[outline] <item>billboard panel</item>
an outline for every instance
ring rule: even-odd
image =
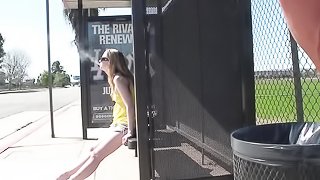
[[[133,42],[132,25],[130,16],[112,16],[110,17],[99,17],[95,19],[89,19],[87,25],[88,51],[86,57],[91,60],[90,66],[89,97],[90,104],[89,117],[88,127],[100,127],[102,126],[107,127],[112,123],[112,118],[113,103],[110,97],[111,89],[107,81],[107,77],[105,73],[101,71],[97,63],[98,59],[99,59],[106,48],[113,48],[117,49],[122,52],[127,59],[127,64],[132,73],[133,71]]]

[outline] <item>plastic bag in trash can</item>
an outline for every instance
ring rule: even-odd
[[[291,144],[297,144],[301,145],[308,144],[320,144],[320,124],[318,123],[301,123],[300,125],[296,126],[292,126],[291,129],[289,137],[289,140]]]

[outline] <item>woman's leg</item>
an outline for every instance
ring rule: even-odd
[[[123,134],[120,132],[116,132],[110,131],[110,133],[108,133],[108,137],[100,141],[100,143],[93,149],[92,150],[89,157],[84,161],[74,168],[73,171],[70,171],[70,179],[77,180],[82,180],[90,176],[96,169],[102,160],[113,152],[121,146],[121,141]],[[77,171],[75,173],[74,170],[75,170]]]
[[[58,177],[57,180],[65,180],[69,179],[71,175],[77,172],[86,162],[90,157],[95,147],[93,147],[90,149],[90,153],[86,156],[81,159],[71,170],[65,172]]]

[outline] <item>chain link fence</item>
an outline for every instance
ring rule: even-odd
[[[316,71],[315,66],[302,48],[297,45],[290,33],[286,25],[280,5],[278,0],[260,1],[262,0],[251,0],[252,16],[253,49],[254,59],[256,111],[256,125],[280,123],[293,122],[315,122],[320,121],[320,73]],[[259,154],[269,154],[263,158],[251,156],[254,152],[250,152],[250,157],[240,155],[234,151],[233,158],[234,177],[238,180],[290,180],[288,179],[314,180],[319,179],[318,171],[320,167],[316,157],[310,158],[306,154],[313,152],[317,152],[317,146],[313,146],[314,150],[304,148],[305,155],[296,149],[291,149],[288,144],[284,149],[290,149],[288,158],[279,160],[279,157],[274,157],[269,146],[266,151]],[[273,142],[272,134],[265,134],[260,136],[265,138],[262,143],[281,144],[280,142]],[[285,154],[283,149],[278,148],[277,154],[281,152]],[[244,145],[247,148],[253,146],[249,143]],[[300,157],[297,160],[291,157]],[[259,145],[262,147],[261,143],[254,144]],[[252,151],[259,151],[253,148]],[[235,146],[232,148],[241,148]],[[264,134],[260,130],[259,133]]]
[[[299,121],[303,122],[312,122],[320,120],[320,73],[316,71],[315,66],[305,52],[298,46],[291,36],[284,19],[281,7],[278,0],[263,1],[259,0],[252,0],[252,18],[253,40],[254,63],[255,73],[256,107],[257,124],[264,124]]]

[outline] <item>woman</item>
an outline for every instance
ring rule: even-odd
[[[126,144],[128,139],[129,138],[135,135],[135,122],[134,107],[133,84],[134,79],[126,64],[124,55],[119,51],[115,49],[106,49],[99,61],[100,69],[106,73],[108,77],[108,82],[112,90],[111,97],[115,104],[113,110],[113,121],[111,125],[107,130],[106,138],[102,140],[94,147],[90,149],[90,154],[81,161],[72,169],[64,173],[57,178],[59,180],[71,179],[76,180],[82,180],[90,176],[96,169],[101,161],[121,146],[121,144]]]

